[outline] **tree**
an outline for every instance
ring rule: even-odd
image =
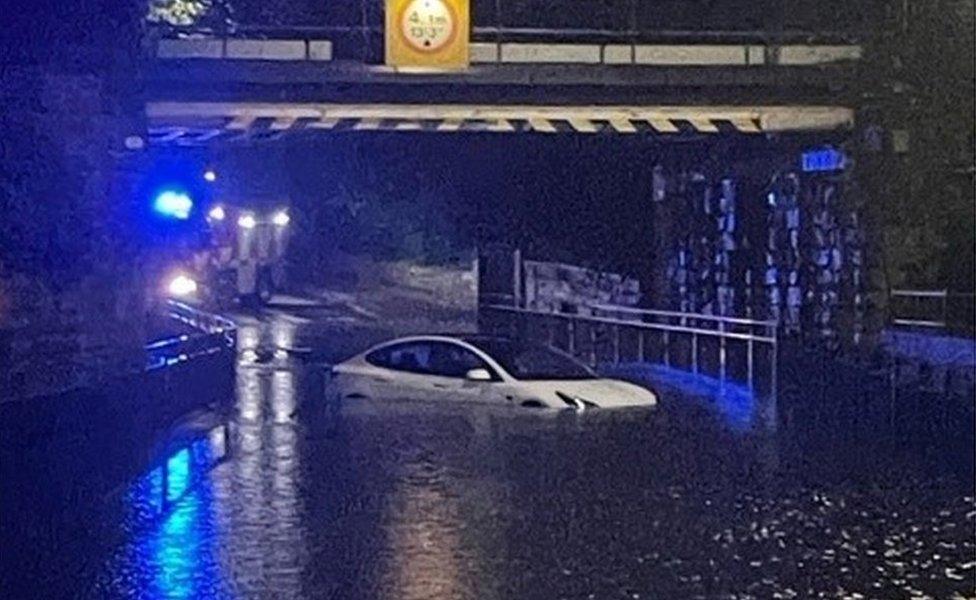
[[[227,0],[149,0],[146,16],[147,22],[175,27],[198,27],[221,31],[225,31],[234,28],[233,9]]]

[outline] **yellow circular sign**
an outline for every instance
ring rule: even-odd
[[[412,48],[422,52],[435,52],[450,44],[456,35],[457,29],[456,23],[457,19],[452,7],[443,0],[412,0],[405,7],[399,20],[403,37]]]

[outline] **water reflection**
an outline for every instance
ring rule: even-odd
[[[963,524],[974,503],[913,464],[888,454],[876,460],[863,443],[855,452],[841,448],[791,449],[780,466],[781,445],[749,431],[757,413],[756,399],[744,388],[657,367],[651,380],[686,393],[670,393],[658,408],[634,418],[610,413],[539,415],[530,412],[390,401],[369,407],[346,405],[327,416],[313,414],[323,389],[285,359],[270,364],[243,361],[238,367],[230,441],[204,431],[192,444],[177,447],[146,474],[132,506],[151,516],[131,532],[130,552],[113,569],[109,596],[157,598],[256,597],[402,598],[711,597],[751,590],[758,597],[818,595],[814,581],[843,582],[847,589],[878,589],[877,597],[901,597],[892,577],[876,569],[910,564],[920,579],[968,564],[973,546]],[[922,542],[950,559],[930,569],[931,556],[886,557],[888,538],[901,546]],[[691,397],[706,398],[713,412],[675,410]],[[195,465],[221,455],[227,447],[231,459],[203,470]],[[929,592],[957,591],[940,576]],[[807,574],[800,576],[785,566],[801,562]],[[768,583],[755,587],[759,570]],[[802,464],[800,478],[790,470]]]
[[[649,384],[656,389],[661,386],[671,388],[680,393],[685,401],[695,399],[705,402],[705,406],[714,411],[724,424],[734,431],[744,431],[754,427],[759,416],[757,399],[755,392],[744,385],[698,373],[694,373],[663,365],[625,365],[614,371],[621,376]]]
[[[216,557],[216,540],[212,532],[214,525],[214,499],[209,473],[223,457],[225,428],[220,426],[185,446],[179,447],[136,482],[128,497],[132,511],[128,522],[136,534],[123,560],[121,571],[128,576],[117,581],[125,581],[134,588],[126,591],[126,595],[166,599],[177,599],[213,596],[221,585],[220,569]]]
[[[296,340],[298,324],[282,318],[276,318],[269,320],[260,320],[252,318],[244,318],[239,324],[237,345],[240,364],[245,365],[263,364],[278,368],[289,368],[289,352],[296,350]]]
[[[416,461],[404,465],[385,508],[383,520],[387,546],[385,554],[389,563],[386,578],[390,596],[406,600],[434,598],[458,598],[462,591],[459,579],[461,564],[461,542],[458,524],[461,520],[457,496],[446,488],[440,472],[434,465],[424,461]]]
[[[299,433],[294,417],[296,406],[296,390],[299,378],[296,372],[278,369],[272,370],[241,364],[237,373],[237,415],[234,442],[234,459],[228,467],[214,472],[214,485],[219,497],[218,512],[222,528],[232,534],[235,552],[229,553],[227,567],[243,589],[280,589],[282,597],[288,595],[285,590],[297,590],[305,561],[303,524],[299,517],[298,479],[300,462],[297,448]]]
[[[306,558],[302,513],[298,490],[300,467],[298,446],[300,435],[295,421],[297,390],[302,375],[289,369],[287,356],[276,360],[272,368],[251,359],[260,358],[267,348],[290,343],[295,327],[270,327],[262,325],[241,328],[239,335],[240,349],[231,426],[194,430],[193,423],[176,428],[161,454],[134,484],[127,498],[131,537],[115,566],[111,588],[116,595],[156,598],[202,598],[224,595],[230,587],[245,597],[272,589],[282,590],[276,597],[292,595],[299,589]]]

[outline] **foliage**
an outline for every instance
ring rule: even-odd
[[[176,26],[188,26],[196,24],[212,7],[212,0],[151,0],[148,7],[147,20],[154,23],[161,23]]]
[[[876,172],[868,175],[878,180],[878,200],[884,203],[882,234],[890,286],[973,289],[973,240],[976,235],[976,217],[973,212],[974,119],[976,90],[974,70],[974,0],[930,0],[906,4],[885,45],[879,49],[879,66],[886,68],[894,99],[890,128],[907,130],[909,134],[908,154],[894,156],[887,164],[870,165]]]

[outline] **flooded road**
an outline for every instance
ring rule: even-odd
[[[241,331],[242,348],[233,394],[224,410],[213,409],[185,420],[136,478],[94,503],[63,501],[30,505],[12,500],[11,490],[24,491],[31,474],[9,470],[12,449],[6,448],[4,514],[4,597],[177,598],[851,598],[972,597],[974,593],[974,516],[972,461],[938,439],[912,440],[814,427],[771,434],[747,427],[707,401],[665,386],[659,407],[635,414],[585,413],[540,414],[529,409],[447,407],[420,402],[323,404],[321,368],[263,340],[287,327],[274,320]],[[277,341],[295,350],[313,343],[298,326],[294,339]]]

